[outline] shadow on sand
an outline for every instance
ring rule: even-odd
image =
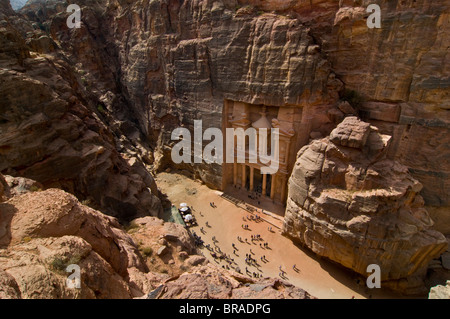
[[[308,248],[296,241],[291,239],[294,245],[306,255],[319,263],[320,267],[327,272],[336,280],[350,289],[369,299],[389,299],[422,298],[427,296],[417,296],[413,297],[400,294],[386,288],[372,289],[368,288],[366,284],[366,278],[359,274],[343,266],[342,265],[327,258],[319,256]],[[301,270],[297,268],[293,270],[300,274]]]

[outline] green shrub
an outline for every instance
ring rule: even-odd
[[[23,242],[26,243],[30,242],[32,239],[31,237],[27,236],[23,238]]]
[[[127,225],[125,227],[125,231],[129,233],[131,232],[131,233],[136,231],[139,227],[140,226],[133,221],[131,222]]]
[[[56,257],[50,262],[50,266],[54,271],[59,272],[61,273],[66,271],[67,266],[68,266],[72,264],[78,264],[81,260],[82,259],[80,255],[74,255],[69,258],[67,257]]]
[[[92,203],[90,199],[86,199],[84,200],[83,201],[82,199],[81,204],[85,206],[90,206]]]
[[[154,250],[150,247],[149,246],[145,246],[145,247],[140,248],[141,253],[145,256],[148,257],[150,257],[152,255],[153,251]]]
[[[97,109],[100,113],[104,113],[105,111],[102,105],[100,104],[97,105]]]
[[[31,186],[29,190],[32,192],[42,191],[41,190],[41,189],[35,185]]]
[[[67,267],[67,265],[64,259],[59,257],[55,257],[51,262],[50,265],[53,270],[60,272],[64,272]]]

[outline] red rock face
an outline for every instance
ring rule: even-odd
[[[383,157],[402,166],[401,175],[413,178],[424,187],[413,192],[416,198],[422,197],[437,230],[450,235],[449,195],[449,119],[448,0],[388,1],[281,0],[165,1],[77,1],[82,8],[82,25],[80,29],[67,29],[65,6],[59,1],[32,1],[21,11],[22,17],[13,12],[7,0],[0,0],[0,66],[0,172],[35,179],[45,187],[59,187],[93,202],[105,212],[129,220],[137,216],[157,215],[161,208],[157,188],[147,168],[158,169],[172,166],[170,132],[179,125],[191,128],[195,119],[202,119],[205,127],[222,127],[224,100],[301,109],[302,117],[294,153],[311,139],[327,136],[345,116],[358,114],[364,121],[377,127],[379,136],[364,126],[342,128],[330,136],[331,143],[352,149],[344,154],[358,167],[367,162],[357,153],[365,149],[369,157],[378,160]],[[363,183],[358,179],[366,173],[353,168],[344,174],[342,167],[328,166],[326,183],[353,189],[379,187],[378,175],[392,176],[389,170],[374,170]],[[221,186],[222,167],[215,165],[179,166],[192,172],[214,187]],[[378,3],[381,9],[381,29],[368,29],[366,8],[369,3]],[[304,162],[306,169],[321,159],[323,143],[312,144]],[[376,197],[357,201],[351,206],[354,211],[374,212]],[[308,196],[302,187],[292,187],[290,198]]]
[[[40,182],[43,188],[56,187],[64,189],[83,199],[87,199],[107,213],[125,220],[147,215],[158,215],[161,209],[156,186],[152,177],[144,167],[138,156],[134,159],[125,158],[116,150],[116,144],[122,137],[122,145],[130,143],[127,138],[105,124],[106,119],[101,102],[96,103],[88,97],[89,93],[74,74],[75,70],[71,66],[55,49],[57,46],[50,37],[39,30],[34,30],[30,23],[21,18],[11,11],[4,11],[0,16],[4,27],[0,33],[2,63],[0,93],[2,97],[0,104],[0,170],[11,175],[28,177]],[[128,125],[128,133],[133,132],[132,125]],[[29,38],[22,36],[28,31]]]
[[[90,97],[101,102],[111,123],[115,121],[119,129],[136,144],[143,143],[137,127],[157,150],[155,168],[162,168],[173,164],[170,160],[170,131],[181,125],[191,128],[194,119],[202,119],[211,127],[221,127],[224,98],[249,103],[302,108],[306,118],[301,139],[305,144],[312,131],[327,135],[342,118],[335,107],[343,81],[346,91],[356,91],[361,100],[349,100],[367,122],[377,125],[381,132],[393,136],[389,156],[405,164],[424,186],[421,194],[438,219],[445,221],[449,204],[444,190],[448,188],[449,168],[446,162],[448,139],[448,68],[446,47],[449,37],[446,1],[375,1],[381,7],[382,29],[370,29],[366,26],[368,1],[270,1],[242,0],[236,1],[145,2],[96,4],[80,2],[83,9],[83,25],[81,29],[67,30],[64,17],[56,15],[58,4],[47,3],[39,18],[35,13],[41,4],[37,1],[21,11],[49,28],[53,39],[58,40],[71,61],[83,74],[81,78],[91,90]],[[212,186],[221,187],[221,167],[216,165],[181,166],[195,173]],[[446,233],[450,232],[449,223],[443,222],[435,227]],[[330,76],[340,80],[341,86],[330,83]],[[38,48],[36,41],[27,41]]]
[[[129,235],[122,230],[117,220],[80,204],[74,196],[57,189],[50,189],[45,191],[28,192],[14,197],[0,205],[1,218],[0,223],[0,246],[3,250],[0,271],[3,279],[0,283],[0,295],[6,298],[130,298],[137,292],[131,289],[128,276],[131,268],[143,273],[147,271],[136,246]],[[77,264],[81,269],[81,289],[69,289],[65,282],[67,275],[64,269],[70,264]]]
[[[193,237],[185,228],[178,224],[166,223],[160,219],[148,216],[134,220],[128,233],[124,231],[116,219],[83,205],[72,195],[58,189],[50,189],[43,191],[30,191],[11,197],[5,202],[0,203],[0,248],[3,252],[0,261],[0,297],[4,299],[37,299],[100,299],[157,298],[312,298],[306,291],[279,280],[267,278],[256,280],[223,269],[208,263],[204,256],[197,255]],[[66,285],[67,275],[65,268],[71,264],[79,265],[81,277],[80,281],[81,289],[72,289]],[[158,290],[160,294],[151,293],[158,287],[165,287]],[[0,182],[4,179],[0,173]],[[164,251],[156,247],[164,247]]]
[[[408,167],[412,175],[423,184],[422,195],[434,218],[440,221],[435,227],[446,234],[450,234],[449,197],[445,193],[450,186],[450,166],[442,154],[448,157],[450,118],[448,114],[449,104],[449,81],[450,67],[447,49],[450,38],[448,19],[449,4],[445,1],[266,1],[241,0],[240,5],[251,5],[264,10],[274,10],[282,12],[296,12],[299,20],[307,24],[323,52],[327,54],[333,71],[344,82],[347,89],[356,91],[365,98],[360,108],[360,115],[367,121],[377,126],[381,132],[392,136],[393,140],[389,155]],[[381,9],[381,29],[371,29],[367,27],[366,20],[369,15],[366,11],[367,5],[377,3]]]
[[[448,154],[449,118],[448,114],[449,96],[449,65],[445,47],[450,38],[448,30],[444,30],[448,20],[448,3],[444,1],[406,1],[400,2],[378,1],[381,7],[382,29],[367,29],[362,17],[339,18],[340,13],[347,8],[341,8],[336,16],[330,36],[323,36],[329,43],[323,48],[329,53],[333,69],[348,87],[359,92],[366,98],[361,108],[363,118],[378,127],[382,133],[392,135],[393,141],[390,151],[390,156],[408,167],[412,175],[425,186],[421,192],[427,206],[439,207],[439,209],[430,209],[433,218],[441,220],[444,213],[448,216],[449,197],[445,195],[443,190],[448,188],[450,168],[447,160],[442,158],[442,154]],[[448,222],[436,224],[436,229],[448,234],[450,230]]]
[[[307,246],[320,256],[324,256],[345,266],[367,277],[367,266],[375,264],[380,266],[382,286],[389,287],[407,293],[421,293],[424,288],[423,279],[429,262],[444,252],[447,247],[447,240],[443,234],[431,229],[433,222],[423,204],[423,198],[418,194],[423,186],[408,173],[407,167],[386,157],[390,136],[380,134],[376,128],[354,117],[347,117],[327,138],[316,140],[301,149],[289,182],[289,194],[283,231],[289,237]]]

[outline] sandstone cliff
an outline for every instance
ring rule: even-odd
[[[448,51],[448,45],[450,41],[449,22],[449,2],[444,0],[432,1],[428,0],[408,1],[367,0],[357,1],[350,0],[336,1],[323,0],[313,1],[275,1],[239,0],[240,5],[252,5],[264,10],[272,10],[282,13],[290,12],[295,14],[296,18],[310,28],[312,34],[321,50],[328,58],[332,70],[345,85],[347,90],[356,92],[361,96],[359,112],[363,119],[378,127],[381,133],[393,136],[388,155],[408,167],[410,173],[424,186],[420,193],[432,217],[436,222],[434,228],[446,234],[450,234],[450,198],[446,192],[450,187],[449,147],[450,119],[449,109],[450,105],[450,67]],[[381,9],[381,29],[369,29],[366,23],[369,13],[365,10],[369,4],[378,4]]]
[[[142,294],[129,283],[129,269],[135,269],[143,273],[147,270],[146,266],[130,236],[123,231],[117,220],[80,204],[74,196],[57,189],[50,189],[45,191],[28,192],[14,197],[0,204],[0,269],[2,281],[0,290],[3,298],[128,298]],[[69,264],[77,264],[81,269],[81,289],[69,289],[66,284],[68,274],[64,271]]]
[[[203,119],[209,127],[221,127],[225,99],[255,104],[302,108],[302,116],[298,149],[308,142],[309,134],[327,136],[344,115],[337,105],[339,99],[349,100],[363,119],[378,127],[381,133],[393,136],[387,156],[402,163],[423,186],[420,193],[430,214],[436,222],[434,228],[450,235],[449,199],[445,190],[449,188],[449,121],[448,4],[445,0],[395,1],[378,0],[262,1],[257,0],[187,1],[78,1],[83,13],[81,30],[68,30],[65,24],[64,2],[34,0],[20,12],[49,32],[84,79],[82,85],[89,88],[89,98],[102,103],[105,118],[136,146],[133,152],[158,169],[170,166],[171,130],[182,125],[191,129],[194,119]],[[217,165],[184,165],[212,187],[221,187],[222,166]],[[370,3],[380,4],[382,29],[369,29],[366,24],[369,13],[365,10]],[[156,151],[154,158],[149,150],[147,143]]]
[[[1,26],[0,33],[0,84],[0,155],[0,171],[10,175],[27,177],[40,182],[44,188],[56,187],[66,190],[87,201],[111,215],[117,216],[124,220],[129,220],[137,216],[158,215],[161,210],[157,187],[152,177],[137,156],[127,157],[118,152],[123,144],[132,144],[117,130],[111,129],[108,121],[104,119],[102,105],[89,97],[88,88],[82,85],[82,79],[70,63],[58,49],[58,45],[42,30],[33,28],[31,24],[8,8],[6,1],[2,0],[2,4],[5,8],[0,13]]]
[[[377,128],[354,117],[347,117],[327,138],[316,140],[301,149],[289,182],[289,194],[283,231],[286,235],[311,249],[317,254],[337,262],[367,277],[367,265],[376,264],[380,266],[382,285],[408,293],[424,292],[423,279],[429,262],[446,250],[448,244],[446,238],[440,233],[429,228],[434,224],[427,211],[423,206],[424,202],[419,192],[423,186],[410,175],[406,167],[398,162],[385,158],[391,137],[379,133]]]
[[[144,136],[156,150],[154,168],[158,169],[174,165],[170,159],[171,142],[170,135],[173,129],[180,126],[192,128],[194,119],[204,119],[204,129],[211,127],[222,128],[222,113],[225,99],[251,103],[278,106],[305,106],[303,143],[307,142],[311,127],[327,133],[332,127],[325,111],[336,101],[337,93],[335,89],[329,63],[322,56],[314,39],[309,33],[310,29],[303,26],[297,19],[284,15],[237,9],[237,1],[209,1],[178,1],[137,1],[126,3],[119,1],[79,2],[83,13],[81,30],[67,30],[64,19],[67,15],[58,11],[53,2],[40,3],[35,1],[25,7],[21,12],[46,27],[55,41],[59,43],[69,59],[83,73],[83,77],[91,89],[91,98],[105,101],[105,114],[122,121],[123,125],[136,124]],[[211,186],[221,187],[222,166],[218,165],[186,165],[179,168],[186,168],[195,173]]]
[[[327,139],[314,142],[300,152],[301,167],[296,167],[292,175],[285,229],[293,238],[304,239],[304,234],[298,230],[313,226],[314,238],[306,237],[314,250],[361,272],[372,255],[386,261],[385,282],[392,281],[402,289],[413,288],[412,277],[421,273],[429,260],[440,252],[445,244],[441,236],[429,227],[450,235],[449,195],[449,105],[448,4],[446,0],[389,1],[385,0],[299,1],[220,0],[166,1],[79,1],[82,11],[82,28],[71,30],[66,27],[66,2],[33,0],[17,15],[6,0],[0,0],[0,157],[0,172],[35,179],[45,188],[61,188],[107,213],[128,220],[145,215],[157,215],[160,210],[157,187],[143,163],[158,169],[170,165],[171,131],[178,126],[192,127],[193,120],[202,118],[209,127],[221,127],[225,100],[302,109],[301,127],[298,131],[299,148],[313,138],[328,135],[345,115],[356,114],[379,129],[377,133],[367,124],[339,128]],[[215,165],[185,166],[215,188],[221,186],[222,167]],[[368,29],[366,23],[368,14],[365,9],[370,2],[381,6],[382,29]],[[327,251],[321,243],[336,235],[352,238],[351,242],[336,240],[340,253]],[[354,253],[357,240],[363,240],[362,250],[369,249],[366,257]],[[398,257],[400,266],[393,266],[392,259]],[[410,277],[406,285],[397,279]],[[304,225],[303,214],[312,220]],[[0,201],[4,183],[0,179]],[[315,167],[322,159],[325,166]],[[311,217],[317,208],[320,213]]]

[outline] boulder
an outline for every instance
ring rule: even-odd
[[[20,289],[14,277],[8,273],[0,269],[0,299],[21,299],[21,294]]]
[[[157,255],[160,256],[161,256],[167,253],[168,251],[168,247],[163,245],[163,246],[160,247],[157,251]]]
[[[313,141],[300,150],[289,181],[287,205],[283,228],[283,234],[304,245],[320,256],[326,257],[367,277],[367,265],[376,264],[380,266],[382,285],[407,293],[424,293],[425,286],[423,280],[429,262],[444,252],[448,244],[444,235],[431,229],[433,222],[424,206],[423,198],[419,195],[422,185],[410,175],[406,167],[395,161],[386,158],[385,150],[389,141],[389,137],[379,133],[377,128],[354,117],[348,117],[326,138]]]
[[[16,177],[5,175],[5,180],[8,185],[10,192],[10,196],[14,196],[24,194],[28,192],[32,192],[36,191],[41,190],[44,188],[42,184],[30,179],[21,177]]]
[[[30,192],[15,196],[0,205],[0,246],[2,253],[0,260],[0,273],[5,274],[0,281],[0,295],[13,298],[129,298],[144,294],[129,283],[130,268],[143,273],[148,271],[136,246],[130,236],[124,232],[116,219],[81,204],[74,196],[59,189],[49,189],[44,191]],[[81,273],[81,289],[69,289],[66,285],[67,274],[64,269],[71,264],[79,265]]]
[[[143,241],[146,233],[148,238],[149,236],[148,232],[151,232],[153,238],[157,233],[156,239],[160,245],[168,245],[169,243],[185,251],[189,254],[193,254],[196,250],[194,240],[186,228],[179,224],[164,221],[156,217],[146,216],[148,217],[137,218],[131,222],[139,226],[139,231],[131,235],[136,237]]]
[[[0,223],[0,227],[7,227],[11,231],[0,237],[0,244],[7,246],[18,244],[26,238],[53,237],[68,235],[78,236],[86,240],[103,258],[109,262],[116,272],[125,276],[128,268],[134,266],[144,271],[145,265],[142,261],[132,238],[122,230],[120,225],[116,219],[101,213],[81,204],[74,196],[58,189],[49,189],[44,191],[25,194],[11,198],[7,204],[0,204],[6,218]]]
[[[338,103],[338,109],[346,115],[358,115],[357,111],[352,107],[348,101],[342,101]]]
[[[114,298],[127,299],[133,297],[126,279],[116,273],[109,263],[93,250],[91,245],[81,238],[73,236],[64,236],[56,238],[36,238],[8,249],[0,261],[0,267],[14,280],[13,284],[5,282],[5,286],[13,287],[17,286],[21,298],[32,299],[110,299]],[[71,264],[75,264],[80,267],[81,289],[70,288],[65,284],[68,274],[65,268]]]
[[[337,145],[351,147],[360,149],[364,147],[369,136],[370,132],[370,124],[360,120],[356,117],[352,116],[344,119],[331,133],[329,138],[331,142]]]
[[[207,262],[206,258],[204,256],[194,255],[192,256],[190,256],[186,261],[186,263],[192,266],[196,266],[203,263]]]
[[[441,285],[437,285],[437,286],[431,288],[428,297],[428,299],[450,299],[450,280],[448,280],[445,286]]]
[[[315,299],[309,293],[287,282],[276,279],[265,278],[256,280],[248,278],[244,278],[239,275],[217,267],[211,264],[195,267],[192,271],[183,274],[177,278],[163,284],[147,294],[147,298],[155,299],[292,299]]]

